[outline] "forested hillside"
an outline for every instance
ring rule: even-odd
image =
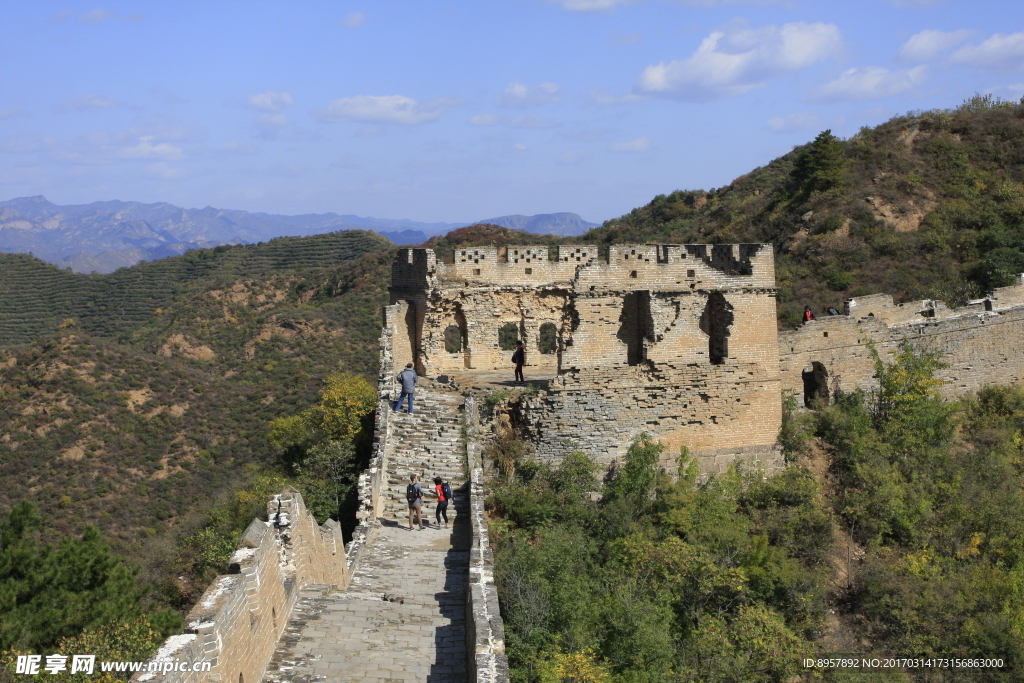
[[[39,511],[39,529],[28,534],[70,543],[91,526],[138,572],[138,592],[118,610],[125,619],[166,606],[185,610],[218,571],[247,523],[263,508],[267,496],[290,481],[320,487],[319,463],[306,464],[271,441],[271,422],[304,414],[326,390],[325,379],[340,371],[375,380],[380,308],[385,304],[394,246],[370,233],[354,232],[195,252],[101,276],[74,275],[24,256],[1,256],[0,321],[8,344],[0,348],[0,518],[22,502]],[[72,631],[31,626],[20,635],[0,633],[0,647],[79,635]],[[330,434],[314,426],[301,433],[301,447],[329,442]],[[8,597],[12,608],[31,609],[31,582]],[[365,454],[343,451],[347,480]],[[322,516],[337,516],[338,502],[319,504]],[[146,627],[123,622],[112,638]],[[332,481],[336,495],[347,494],[352,485]],[[44,541],[40,567],[47,563]],[[44,605],[36,610],[56,618]]]
[[[347,231],[309,237],[286,237],[255,245],[223,246],[212,249],[191,251],[183,255],[140,264],[103,275],[83,275],[60,269],[24,254],[0,254],[0,345],[21,344],[55,330],[66,318],[74,318],[84,331],[97,335],[111,337],[150,320],[158,309],[166,308],[177,294],[183,294],[190,283],[260,277],[271,272],[334,269],[367,253],[385,251],[393,247],[388,241],[372,233],[360,231]]]
[[[814,412],[787,410],[782,436],[789,464],[785,471],[765,480],[760,473],[735,469],[702,482],[685,450],[679,455],[682,475],[675,482],[658,472],[663,446],[640,437],[614,475],[606,476],[588,453],[578,452],[553,465],[538,463],[525,443],[506,438],[490,446],[490,459],[497,464],[490,502],[498,587],[514,683],[601,681],[608,683],[720,683],[736,681],[1019,681],[1024,661],[1024,473],[1023,467],[1024,388],[990,387],[950,404],[937,397],[936,358],[914,356],[906,346],[896,358],[879,359],[880,392],[843,394]],[[803,661],[850,657],[862,658],[963,658],[976,663],[878,667],[874,670],[810,671]]]
[[[769,242],[775,245],[780,323],[797,325],[804,306],[839,305],[845,297],[874,293],[891,293],[899,300],[942,298],[955,305],[1012,282],[1014,275],[1024,271],[1024,104],[1002,102],[989,96],[976,96],[957,108],[905,114],[875,128],[865,128],[848,140],[839,140],[826,130],[813,141],[717,189],[672,192],[576,239],[605,245],[620,242],[689,242],[704,243]]]

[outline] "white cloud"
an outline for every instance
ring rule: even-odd
[[[20,118],[30,118],[30,114],[24,110],[17,108],[6,109],[0,110],[0,120],[8,120]]]
[[[153,136],[142,136],[136,145],[121,148],[115,153],[116,157],[123,159],[146,159],[179,160],[185,157],[181,148],[166,142],[152,144]]]
[[[311,115],[318,120],[329,123],[349,121],[384,124],[413,125],[429,122],[437,119],[449,108],[458,103],[453,99],[439,98],[423,103],[402,95],[379,96],[359,95],[332,101],[326,108],[312,111]]]
[[[492,114],[490,115],[478,115],[470,117],[468,121],[470,125],[479,126],[494,126],[499,124],[500,120],[498,116]]]
[[[646,137],[642,137],[633,140],[616,143],[610,145],[609,150],[613,152],[622,153],[641,153],[649,151],[652,142]]]
[[[613,34],[608,38],[615,44],[623,46],[633,45],[642,42],[644,38],[643,34],[638,32],[634,32],[626,34]]]
[[[283,114],[268,114],[259,115],[253,122],[259,137],[266,140],[275,139],[278,135],[290,122],[289,118]]]
[[[1001,71],[1024,71],[1024,31],[1007,35],[995,34],[980,44],[964,46],[952,54],[951,60],[955,63],[986,69]]]
[[[844,72],[836,79],[822,86],[816,94],[816,99],[827,101],[863,101],[884,98],[904,92],[926,81],[928,77],[928,68],[922,65],[907,70],[891,71],[883,67],[866,67],[850,69]]]
[[[689,101],[702,101],[740,95],[762,86],[770,78],[802,69],[839,54],[842,44],[839,29],[835,24],[795,22],[780,26],[772,25],[760,28],[733,28],[714,32],[704,39],[694,54],[684,60],[650,65],[643,72],[635,90],[641,93],[669,96]]]
[[[595,103],[601,105],[612,105],[627,104],[642,100],[642,97],[634,93],[628,93],[621,95],[614,95],[605,90],[601,89],[592,91],[588,94],[588,98]]]
[[[548,128],[553,125],[543,118],[533,115],[526,115],[513,118],[507,121],[507,126],[514,128],[530,128],[539,129]]]
[[[533,107],[561,100],[561,85],[549,82],[542,83],[536,86],[529,86],[516,82],[512,82],[505,89],[496,99],[498,105],[504,107]]]
[[[292,106],[294,102],[292,95],[288,92],[278,92],[270,90],[261,93],[248,96],[245,102],[247,107],[267,112],[279,112],[288,107]]]
[[[89,24],[96,24],[105,22],[116,17],[116,13],[98,8],[96,8],[85,14],[80,15],[76,18],[78,22]]]
[[[817,114],[810,112],[798,112],[784,117],[777,116],[770,119],[766,122],[766,126],[771,130],[777,132],[786,132],[812,129],[815,130],[822,128],[822,123],[821,119]]]
[[[94,108],[108,108],[112,107],[123,106],[123,103],[107,96],[103,95],[90,94],[67,99],[57,105],[53,108],[55,112],[67,112],[71,111],[82,112]]]
[[[235,141],[222,144],[219,148],[221,152],[240,155],[254,155],[259,153],[259,149],[253,145],[245,142]]]
[[[27,153],[51,150],[57,147],[59,143],[58,139],[52,136],[41,136],[29,135],[19,137],[0,140],[0,151],[14,153]]]
[[[147,89],[148,92],[156,97],[165,104],[171,104],[169,105],[185,103],[187,101],[163,86],[155,86]]]
[[[360,158],[353,156],[336,157],[331,163],[330,166],[340,168],[355,169],[359,169],[363,167],[363,163]]]
[[[365,24],[366,18],[365,14],[358,11],[348,13],[344,19],[339,22],[339,25],[346,28],[357,28],[362,26]]]
[[[607,11],[623,5],[632,4],[633,0],[549,0],[552,2],[561,5],[564,10],[575,12],[590,13]]]
[[[270,174],[287,177],[298,177],[306,174],[306,168],[302,166],[293,164],[277,164],[269,169]]]
[[[899,59],[904,62],[923,62],[931,60],[943,52],[957,45],[965,40],[971,35],[972,31],[965,29],[948,32],[938,30],[928,29],[915,34],[902,45],[898,52]]]
[[[172,166],[164,161],[146,165],[144,169],[146,175],[156,178],[167,180],[178,179],[183,177],[187,174],[184,169]]]
[[[559,155],[558,163],[565,165],[572,165],[582,163],[590,158],[590,153],[584,150],[573,150]]]

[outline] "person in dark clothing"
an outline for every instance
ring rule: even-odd
[[[435,513],[436,525],[440,528],[442,516],[444,520],[444,528],[448,528],[448,523],[447,510],[449,502],[449,495],[445,494],[451,492],[450,486],[446,486],[441,477],[435,477],[433,480],[437,497],[437,504]]]
[[[425,529],[422,519],[423,491],[421,486],[418,482],[418,475],[412,474],[410,477],[410,484],[408,484],[406,494],[409,507],[409,530],[413,530],[414,526],[413,522],[415,516],[415,520],[419,525],[419,530]]]
[[[522,370],[525,360],[525,350],[521,341],[517,341],[515,350],[512,356],[512,360],[515,364],[515,383],[525,383]]]
[[[805,306],[805,309],[803,317],[804,322],[814,321],[816,319],[814,314],[810,307],[811,306]]]
[[[408,397],[407,407],[407,411],[410,415],[413,411],[413,402],[415,386],[417,381],[417,376],[412,363],[408,363],[405,369],[400,372],[396,379],[401,383],[401,394],[394,408],[395,412],[400,411],[403,400]]]
[[[824,310],[828,315],[833,316],[837,316],[841,315],[840,311],[829,305],[825,305]]]

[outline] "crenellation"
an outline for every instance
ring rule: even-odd
[[[210,671],[140,672],[131,677],[135,683],[196,683],[221,680],[258,681],[271,657],[300,591],[309,584],[346,586],[349,577],[339,523],[329,519],[322,527],[306,509],[300,493],[290,486],[268,500],[268,521],[253,519],[228,563],[228,574],[218,577],[204,593],[185,619],[185,634],[170,637],[149,661],[155,663],[166,659],[172,651],[178,660],[191,663],[210,662]]]
[[[809,406],[815,397],[830,398],[835,391],[872,390],[876,388],[875,362],[867,345],[871,341],[882,359],[888,361],[903,341],[908,341],[917,353],[937,353],[946,367],[936,374],[944,382],[941,392],[950,398],[979,389],[987,384],[1008,384],[1024,379],[1024,354],[1018,341],[1024,333],[1024,282],[995,290],[986,298],[969,302],[964,307],[950,308],[942,301],[925,300],[895,304],[891,296],[884,294],[852,298],[845,303],[846,316],[825,316],[803,324],[798,330],[779,334],[779,358],[783,389],[794,393],[800,403]]]
[[[395,286],[386,320],[394,343],[396,364],[405,348],[420,373],[430,376],[511,370],[509,338],[524,342],[528,376],[550,379],[539,400],[524,402],[520,421],[542,457],[554,459],[564,455],[567,441],[585,445],[598,461],[610,465],[622,457],[633,438],[644,431],[665,441],[675,455],[683,445],[697,452],[753,448],[763,463],[779,464],[775,443],[781,416],[773,254],[770,245],[631,245],[610,245],[607,260],[601,260],[594,245],[561,245],[553,262],[546,246],[481,247],[456,251],[454,266],[438,265],[438,279],[424,282],[420,291]],[[712,453],[705,464],[711,472],[722,459]],[[656,408],[660,418],[648,419],[647,411]]]

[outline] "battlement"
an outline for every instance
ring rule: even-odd
[[[431,249],[402,249],[393,267],[393,287],[399,289],[425,289],[431,287],[435,278],[485,285],[543,286],[585,281],[590,287],[633,289],[641,278],[656,288],[718,289],[737,287],[774,287],[774,263],[772,249],[762,244],[713,245],[623,244],[609,246],[607,259],[600,259],[597,245],[559,245],[556,259],[551,259],[550,248],[544,245],[513,245],[501,249],[492,246],[457,249],[452,264],[440,263]]]

